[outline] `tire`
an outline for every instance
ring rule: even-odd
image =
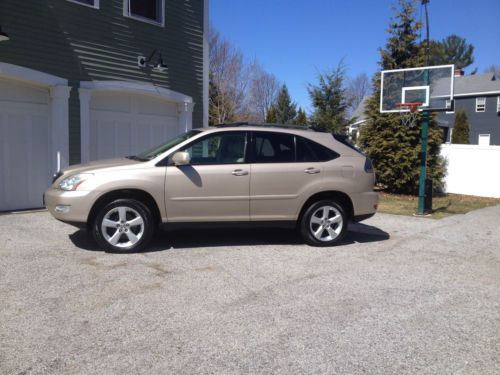
[[[329,200],[323,200],[314,202],[307,207],[300,221],[300,233],[304,241],[311,246],[332,246],[339,243],[343,238],[347,232],[348,222],[347,216],[343,207],[335,201]]]
[[[130,199],[119,199],[109,203],[100,209],[92,225],[92,234],[98,245],[108,252],[115,253],[130,253],[142,251],[149,242],[154,232],[154,226],[153,217],[149,208],[144,204],[136,200]]]

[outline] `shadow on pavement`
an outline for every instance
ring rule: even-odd
[[[148,248],[145,252],[154,252],[172,249],[183,249],[228,246],[284,245],[303,245],[304,243],[297,231],[289,229],[275,228],[246,228],[236,229],[232,228],[230,229],[191,229],[159,230]],[[366,243],[384,241],[390,238],[389,234],[373,226],[357,223],[351,223],[348,232],[340,244],[341,245],[347,245],[355,243]],[[68,236],[74,245],[81,249],[91,251],[102,251],[87,232],[82,230],[79,230]]]

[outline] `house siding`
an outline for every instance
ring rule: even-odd
[[[67,79],[72,88],[69,103],[69,143],[71,164],[80,162],[80,106],[78,96],[79,81],[104,80],[115,80],[149,82],[191,96],[195,104],[193,115],[193,127],[203,127],[203,42],[204,0],[165,0],[165,28],[123,16],[123,0],[112,0],[100,1],[100,9],[95,9],[64,0],[1,0],[0,5],[0,24],[11,40],[0,44],[0,61],[37,70]],[[168,68],[167,72],[161,73],[139,68],[136,61],[139,55],[148,57],[154,49],[159,49]]]
[[[469,126],[469,140],[470,144],[478,144],[478,138],[479,134],[490,134],[490,145],[500,145],[500,116],[497,110],[497,101],[500,95],[480,96],[486,98],[486,112],[476,112],[476,96],[472,97],[455,97],[455,108],[454,113],[448,114],[444,112],[439,113],[438,120],[441,126],[453,128],[456,114],[460,109],[464,109],[467,115]],[[448,135],[447,141],[449,141],[449,137]]]

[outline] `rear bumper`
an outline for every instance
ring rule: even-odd
[[[56,219],[76,226],[80,226],[86,222],[93,203],[96,193],[88,191],[65,191],[51,188],[44,193],[44,204],[47,209]]]
[[[367,192],[352,194],[351,198],[352,198],[354,212],[353,213],[353,220],[360,221],[368,218],[372,216],[376,213],[378,206],[379,200],[379,196],[377,192],[369,191],[371,192]],[[356,218],[361,218],[361,220],[356,220]]]

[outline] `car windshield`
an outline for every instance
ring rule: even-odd
[[[173,147],[189,139],[194,136],[199,134],[201,132],[198,130],[192,130],[182,134],[159,145],[158,145],[151,149],[134,156],[128,156],[129,159],[144,161],[152,160],[159,155],[167,151]]]

